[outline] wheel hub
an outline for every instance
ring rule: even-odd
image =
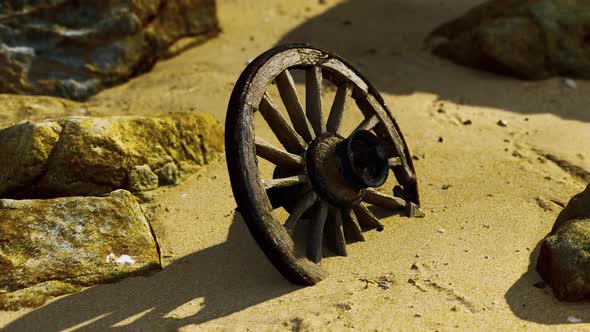
[[[379,142],[378,138],[370,132],[365,130],[358,130],[346,139],[334,133],[325,133],[317,137],[309,146],[306,152],[306,166],[309,179],[317,193],[332,204],[337,206],[348,207],[356,205],[360,203],[363,190],[369,187],[378,187],[384,184],[388,175],[388,163],[384,148]]]

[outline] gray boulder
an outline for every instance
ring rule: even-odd
[[[79,100],[89,97],[102,89],[124,81],[151,68],[160,57],[168,55],[169,47],[182,37],[193,37],[193,45],[219,33],[215,0],[89,0],[85,1],[67,0],[9,0],[0,2],[0,93],[54,95]]]

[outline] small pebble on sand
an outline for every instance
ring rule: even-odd
[[[437,232],[438,233],[442,234],[446,232],[445,231],[444,229],[438,229]]]
[[[413,316],[417,318],[423,317],[422,316],[422,314],[421,313],[417,313]]]
[[[503,127],[507,127],[508,124],[507,121],[503,120],[499,120],[497,123],[497,125]]]
[[[570,78],[564,78],[563,82],[566,87],[573,89],[577,89],[577,85],[576,81]]]
[[[378,288],[379,287],[384,290],[389,290],[391,286],[389,282],[379,282],[378,284]]]

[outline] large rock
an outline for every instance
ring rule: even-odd
[[[0,93],[55,95],[73,99],[84,99],[104,88],[126,80],[150,69],[158,58],[165,55],[172,44],[183,37],[193,37],[195,43],[215,35],[219,32],[215,0],[89,0],[85,1],[69,0],[9,0],[0,2]]]
[[[541,79],[556,75],[564,75],[585,78],[590,78],[590,34],[588,28],[590,24],[590,2],[586,0],[491,0],[471,10],[463,16],[436,29],[430,36],[430,41],[438,41],[433,50],[435,54],[452,60],[460,64],[504,74],[508,74],[527,79]]]
[[[590,184],[583,192],[573,197],[568,204],[560,214],[551,233],[543,240],[537,265],[537,270],[545,280],[553,289],[556,296],[561,300],[574,301],[590,298]]]
[[[157,174],[161,174],[163,184],[175,183],[177,178],[165,179],[165,175],[177,170],[180,174],[189,174],[208,162],[217,158],[223,150],[223,136],[220,124],[211,115],[191,113],[176,113],[161,117],[117,116],[100,118],[96,117],[75,117],[38,123],[24,123],[0,130],[0,197],[23,198],[34,198],[105,194],[117,189],[139,190],[144,187],[136,185],[137,176],[132,174],[130,187],[130,172],[143,164],[152,171],[151,187],[158,178]]]
[[[135,198],[128,191],[118,190],[105,197],[74,197],[43,200],[20,200],[0,199],[0,309],[16,309],[21,306],[35,306],[43,303],[47,297],[76,291],[82,286],[88,286],[99,283],[109,282],[157,268],[161,267],[157,245],[152,233],[151,228]]]

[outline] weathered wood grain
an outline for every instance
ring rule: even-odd
[[[329,218],[327,227],[326,232],[326,237],[328,248],[338,255],[343,256],[347,256],[346,242],[343,229],[343,224],[342,215],[340,209],[335,208],[331,208],[329,214]]]
[[[310,191],[297,201],[297,202],[293,210],[288,218],[285,223],[284,226],[289,232],[293,232],[298,222],[303,214],[317,201],[317,195],[314,191]]]
[[[326,125],[323,117],[321,100],[322,88],[322,75],[321,68],[317,66],[314,66],[306,70],[306,113],[316,136],[318,136],[326,131]]]
[[[255,137],[256,154],[260,157],[276,165],[286,169],[302,169],[304,165],[303,159],[301,156],[284,151],[272,145],[263,139],[259,137]]]
[[[322,258],[322,250],[324,235],[324,230],[328,212],[328,206],[326,202],[319,200],[316,205],[312,222],[309,229],[307,248],[307,255],[310,260],[318,264]]]
[[[377,231],[381,231],[384,229],[384,225],[380,222],[366,206],[359,204],[353,208],[355,214],[358,220],[359,224],[367,228],[372,229],[376,229]]]
[[[313,130],[305,114],[296,90],[295,83],[288,69],[286,69],[276,77],[275,81],[284,105],[288,113],[294,128],[306,142],[310,142],[314,137]]]
[[[285,148],[288,151],[294,153],[302,153],[305,149],[307,145],[300,135],[292,128],[280,112],[271,97],[267,94],[265,94],[260,104],[259,110],[265,120],[277,138]]]
[[[402,208],[406,208],[407,203],[404,199],[384,194],[372,188],[369,188],[364,191],[362,198],[363,201],[383,208],[393,210]]]
[[[336,93],[331,109],[328,119],[326,128],[328,132],[339,133],[339,131],[345,109],[346,109],[347,104],[351,97],[353,87],[350,83],[346,83],[339,86]]]
[[[364,234],[363,236],[362,230],[358,222],[357,218],[352,209],[344,209],[342,212],[343,223],[343,227],[345,235],[345,237],[349,243],[360,242],[365,241]]]
[[[301,174],[285,178],[268,179],[262,180],[263,187],[266,189],[275,188],[279,188],[291,186],[301,184],[308,183],[308,178],[305,174]]]

